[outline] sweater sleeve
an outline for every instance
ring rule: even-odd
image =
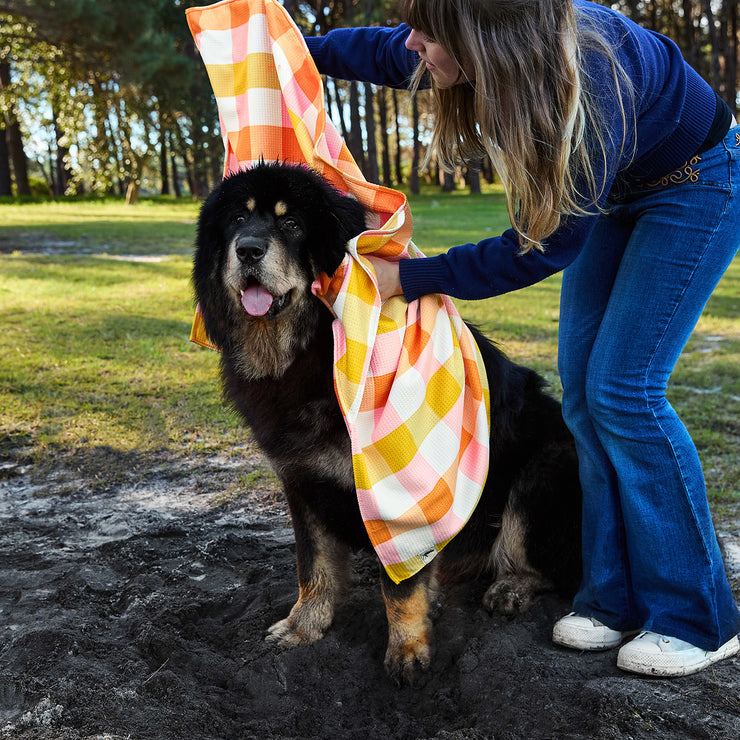
[[[577,256],[596,223],[596,216],[573,216],[547,240],[544,253],[532,250],[525,254],[520,253],[517,232],[510,228],[500,236],[451,248],[445,253],[434,257],[402,260],[399,264],[401,282],[406,300],[411,301],[430,293],[440,293],[466,300],[482,299],[499,295],[531,285],[567,267]]]
[[[418,54],[405,48],[405,41],[410,32],[409,26],[403,24],[397,27],[365,27],[332,30],[324,36],[304,37],[310,53],[320,73],[341,79],[361,81],[398,88],[407,88],[419,61]]]

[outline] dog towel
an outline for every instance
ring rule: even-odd
[[[255,165],[259,160],[286,160],[309,165],[342,191],[356,197],[370,214],[370,228],[347,244],[347,256],[337,273],[316,280],[313,290],[334,312],[334,386],[351,440],[354,475],[360,511],[370,539],[390,578],[397,583],[419,571],[461,530],[477,505],[489,468],[489,399],[487,379],[475,341],[448,296],[432,295],[408,304],[399,296],[381,303],[374,271],[364,254],[394,260],[421,256],[411,240],[412,223],[409,205],[404,194],[367,182],[326,114],[322,81],[301,34],[283,7],[273,0],[225,0],[214,5],[186,10],[188,23],[207,70],[216,99],[226,153],[225,174]],[[196,312],[192,340],[210,346]]]

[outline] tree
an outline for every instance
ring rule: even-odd
[[[0,60],[0,91],[3,95],[3,113],[6,138],[6,148],[8,160],[12,163],[12,170],[15,181],[17,194],[22,196],[31,194],[28,176],[28,170],[21,129],[17,118],[13,96],[10,60],[6,57]]]
[[[416,195],[420,193],[419,177],[420,155],[421,145],[419,139],[419,117],[418,94],[412,95],[412,126],[414,134],[413,145],[413,150],[410,179],[410,192]]]
[[[739,34],[737,25],[738,9],[738,0],[653,0],[649,3],[643,3],[638,0],[620,0],[619,9],[638,23],[666,35],[677,43],[686,59],[726,101],[734,111],[738,111],[738,84],[737,75]],[[613,5],[609,0],[598,0],[605,5]]]
[[[0,194],[28,193],[30,176],[42,174],[55,194],[91,191],[126,193],[134,200],[143,182],[160,192],[183,193],[186,184],[194,195],[201,198],[220,176],[224,159],[217,112],[209,81],[186,24],[184,9],[203,0],[21,0],[0,0]],[[413,104],[407,92],[326,80],[327,109],[367,178],[388,185],[401,182],[410,165],[418,188],[418,167],[432,118],[427,95],[420,95]],[[737,112],[738,108],[739,0],[616,0],[622,11],[633,19],[676,40],[689,61]],[[383,25],[397,22],[393,3],[384,0],[282,0],[304,34],[319,33],[358,22]],[[488,180],[493,179],[489,162],[483,161],[481,173]],[[449,175],[442,183],[437,172],[436,180],[443,188],[455,185]],[[609,6],[614,0],[598,0]]]
[[[363,87],[365,106],[365,118],[367,149],[367,155],[365,159],[365,168],[364,172],[366,179],[375,183],[379,182],[379,173],[377,153],[376,128],[375,123],[375,97],[371,84],[365,83]]]
[[[55,0],[6,0],[0,9],[8,14],[9,42],[23,84],[16,92],[16,103],[34,88],[35,100],[27,105],[52,110],[47,126],[53,128],[58,160],[62,159],[67,175],[58,181],[70,180],[70,166],[74,158],[73,180],[77,186],[101,190],[129,188],[133,198],[147,169],[158,173],[157,156],[162,137],[161,126],[172,127],[177,120],[186,146],[205,147],[218,137],[217,113],[209,84],[193,46],[184,15],[184,7],[195,2],[171,0]],[[207,187],[209,169],[203,178],[196,167],[197,183],[204,182],[200,192]],[[34,127],[44,128],[44,115],[35,116]],[[201,162],[202,156],[190,157],[191,162]]]
[[[4,123],[0,120],[0,196],[8,196],[12,195],[12,182],[7,141],[7,132]]]
[[[392,177],[390,153],[390,146],[388,132],[388,124],[387,97],[385,89],[381,87],[377,94],[379,121],[381,148],[382,174],[382,184],[387,187],[391,187],[393,183]]]
[[[392,90],[392,96],[394,107],[394,117],[396,137],[396,147],[394,161],[394,165],[396,177],[396,181],[400,184],[403,180],[401,161],[401,155],[402,151],[400,129],[400,96],[397,90]]]

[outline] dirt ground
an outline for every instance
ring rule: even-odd
[[[553,647],[549,638],[553,621],[567,611],[568,604],[554,597],[543,597],[527,614],[511,619],[490,615],[479,605],[485,584],[461,587],[447,594],[435,611],[436,651],[431,671],[421,687],[397,689],[381,668],[387,633],[374,560],[367,556],[357,557],[352,588],[327,637],[314,646],[283,651],[264,642],[265,629],[288,612],[297,594],[292,530],[274,480],[252,473],[260,463],[253,451],[240,456],[176,459],[163,455],[141,457],[104,449],[88,451],[84,466],[72,457],[31,464],[20,441],[5,437],[0,447],[0,738],[54,739],[111,738],[206,740],[218,738],[396,738],[401,739],[626,738],[740,738],[740,661],[733,660],[697,675],[668,681],[627,676],[615,667],[615,653],[579,654]],[[719,524],[734,584],[738,582],[740,527],[736,517]],[[126,469],[125,480],[106,486],[91,470]],[[225,496],[239,477],[249,482],[241,496]]]

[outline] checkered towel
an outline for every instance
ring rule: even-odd
[[[334,311],[334,387],[351,439],[355,482],[360,510],[371,541],[389,576],[397,583],[419,571],[461,530],[476,506],[487,474],[489,435],[487,379],[474,341],[448,296],[427,296],[408,305],[400,296],[381,303],[374,271],[363,255],[371,254],[392,260],[420,256],[411,240],[411,213],[404,194],[367,182],[326,114],[321,80],[300,33],[282,6],[273,0],[225,0],[214,5],[187,10],[188,23],[205,64],[216,98],[226,152],[225,173],[250,166],[261,160],[285,160],[309,164],[342,191],[354,195],[374,217],[370,229],[348,243],[348,255],[335,275],[317,279],[313,290]],[[208,344],[197,315],[192,340]]]

